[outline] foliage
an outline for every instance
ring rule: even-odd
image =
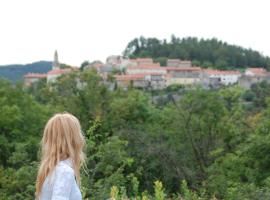
[[[45,108],[37,103],[30,95],[24,92],[21,85],[12,86],[8,81],[0,80],[0,137],[0,188],[1,198],[6,199],[33,199],[34,188],[33,183],[35,182],[36,170],[36,166],[35,162],[37,158],[38,145],[42,131],[43,126],[48,117],[50,110]]]
[[[83,71],[85,67],[89,65],[91,63],[89,61],[85,61],[81,64],[80,69],[81,70]]]
[[[41,81],[29,88],[25,88],[20,84],[13,85],[7,81],[0,79],[0,199],[33,199],[34,185],[38,163],[39,143],[45,123],[53,113],[67,111],[77,116],[81,122],[86,140],[85,150],[87,157],[85,165],[82,171],[82,191],[84,199],[137,199],[141,200],[172,199],[203,200],[210,199],[269,199],[270,173],[269,174],[270,160],[268,155],[270,151],[270,125],[269,120],[270,116],[269,85],[265,82],[254,86],[249,90],[244,90],[236,86],[232,86],[215,90],[205,90],[198,88],[184,88],[176,86],[151,96],[146,92],[133,89],[123,90],[119,88],[113,91],[109,90],[95,71],[88,70],[81,72],[75,72],[58,78],[56,82],[51,84]],[[166,95],[171,95],[163,105],[155,100]],[[246,103],[256,105],[247,110]]]

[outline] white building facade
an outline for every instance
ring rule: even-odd
[[[235,71],[231,70],[232,71],[213,70],[205,70],[204,72],[209,78],[218,79],[221,84],[224,85],[231,85],[236,84],[241,76],[241,73],[239,71]]]

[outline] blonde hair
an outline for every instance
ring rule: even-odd
[[[37,177],[36,186],[36,197],[40,196],[41,189],[46,177],[50,175],[59,161],[69,158],[71,159],[77,183],[80,185],[80,168],[84,161],[84,156],[83,149],[85,142],[81,129],[79,121],[76,117],[68,113],[58,113],[48,120],[44,130],[43,137],[41,143],[41,161]]]

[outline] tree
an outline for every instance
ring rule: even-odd
[[[155,59],[155,63],[156,62],[160,63],[160,66],[167,66],[167,58],[165,57],[159,57]]]
[[[144,57],[151,57],[155,59],[162,57],[169,58],[175,58],[193,60],[199,61],[204,67],[208,67],[212,66],[219,69],[227,69],[228,67],[239,68],[254,66],[269,68],[269,57],[263,55],[256,51],[250,49],[246,49],[235,45],[231,45],[221,41],[215,38],[209,39],[199,39],[195,37],[178,38],[172,34],[170,42],[168,42],[165,40],[159,40],[156,38],[148,38],[142,37],[136,38],[129,42],[123,54],[131,58]]]
[[[91,63],[89,61],[85,61],[81,64],[80,69],[82,71],[83,71],[85,67],[89,65]]]
[[[221,58],[217,59],[215,62],[215,66],[219,69],[225,69],[229,66],[228,65],[227,61]]]
[[[100,118],[96,118],[93,122],[92,120],[90,127],[87,132],[87,151],[88,155],[90,155],[87,159],[87,166],[88,172],[84,179],[88,186],[85,190],[86,197],[93,199],[105,199],[109,198],[110,190],[112,186],[123,187],[128,188],[130,182],[135,175],[132,173],[127,173],[133,164],[133,158],[130,157],[126,151],[126,148],[128,144],[126,140],[122,140],[117,136],[112,136],[105,132],[103,127],[103,123]]]

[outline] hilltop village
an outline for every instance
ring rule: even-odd
[[[176,59],[167,59],[167,66],[160,66],[160,63],[154,62],[152,58],[139,58],[133,59],[125,58],[122,56],[109,56],[104,64],[100,61],[95,61],[84,66],[81,70],[96,70],[97,72],[102,78],[104,82],[111,82],[110,86],[116,85],[125,89],[131,85],[135,88],[161,90],[173,85],[178,85],[193,86],[198,85],[208,89],[238,84],[240,86],[244,88],[249,88],[252,84],[264,81],[270,82],[270,73],[263,68],[251,67],[245,69],[245,71],[241,72],[237,70],[228,70],[206,69],[199,66],[193,66],[192,61]],[[54,55],[54,60],[52,66],[52,70],[46,74],[34,73],[29,73],[24,76],[25,85],[28,86],[36,82],[41,79],[46,79],[48,83],[56,81],[58,77],[75,71],[79,71],[78,67],[61,68],[59,63],[57,50]]]

